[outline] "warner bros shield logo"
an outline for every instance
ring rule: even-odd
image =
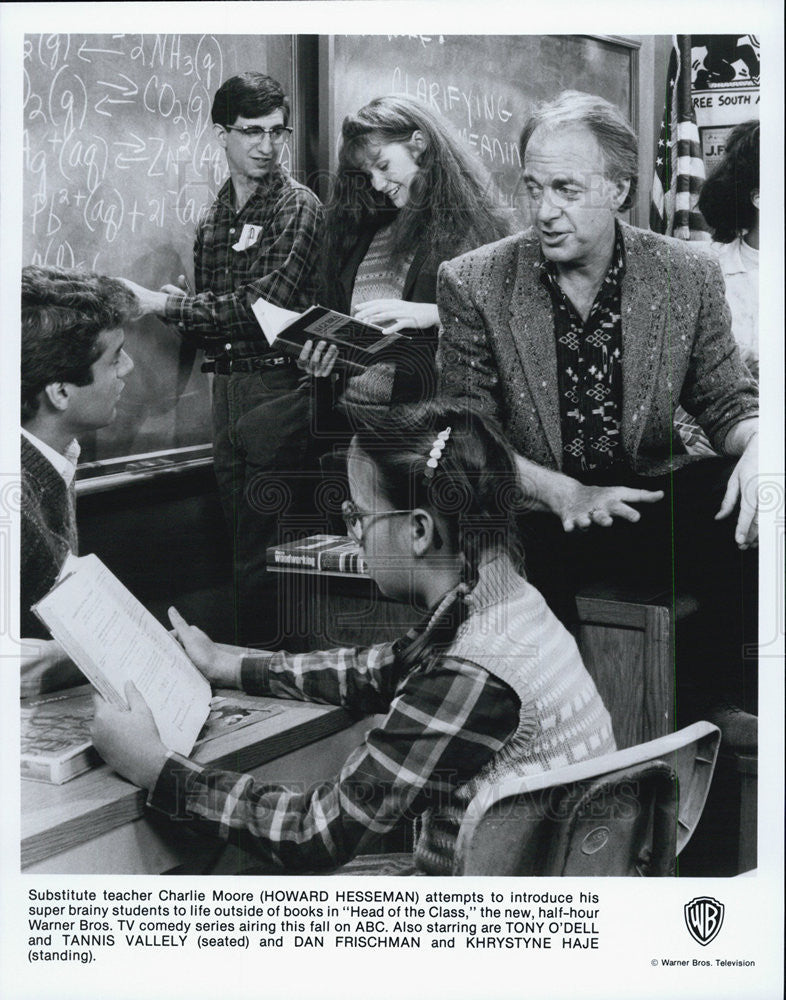
[[[714,898],[703,896],[692,900],[684,906],[684,913],[687,929],[692,936],[700,945],[705,946],[715,939],[722,927],[725,910],[725,906]]]

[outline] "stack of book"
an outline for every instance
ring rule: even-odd
[[[266,562],[268,570],[277,572],[312,573],[326,575],[336,575],[366,578],[368,575],[366,562],[360,552],[358,546],[350,537],[324,534],[317,534],[297,541],[285,543],[266,549]]]
[[[57,784],[61,784],[100,764],[101,760],[91,744],[89,729],[93,714],[93,688],[90,684],[38,698],[21,701],[21,752],[20,761],[22,777]]]
[[[21,777],[54,784],[62,784],[103,763],[91,743],[89,728],[93,716],[94,688],[88,684],[33,699],[23,699],[21,703]],[[284,711],[283,707],[269,705],[252,696],[234,693],[214,696],[210,703],[210,712],[196,740],[196,746],[265,720]]]

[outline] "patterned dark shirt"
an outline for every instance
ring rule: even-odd
[[[251,310],[252,304],[261,297],[282,308],[302,311],[316,302],[317,264],[323,221],[323,209],[316,195],[281,170],[276,170],[263,181],[239,212],[232,206],[232,180],[227,180],[197,231],[194,248],[196,295],[170,296],[166,302],[165,315],[186,338],[194,339],[212,355],[219,353],[230,343],[233,358],[270,353],[270,348]],[[259,231],[257,238],[244,251],[233,248],[240,241],[244,226],[255,226]]]
[[[625,269],[625,254],[621,231],[617,225],[614,255],[585,323],[559,285],[555,264],[542,258],[541,263],[541,279],[551,295],[554,317],[563,455],[563,472],[576,477],[585,472],[607,468],[620,458],[620,427],[622,404],[622,350],[621,287]]]

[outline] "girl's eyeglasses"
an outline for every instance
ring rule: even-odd
[[[411,513],[411,510],[394,510],[379,512],[370,512],[361,510],[352,500],[345,500],[342,505],[342,516],[346,524],[349,535],[359,544],[362,543],[364,528],[364,519],[370,518],[379,519],[385,517],[406,513]]]

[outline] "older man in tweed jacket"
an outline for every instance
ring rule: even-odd
[[[755,623],[755,582],[739,593],[740,573],[754,572],[740,553],[756,543],[757,389],[732,339],[722,277],[715,262],[684,243],[626,226],[615,217],[635,193],[638,150],[635,136],[616,108],[600,98],[568,91],[531,114],[520,142],[523,172],[533,223],[532,229],[444,264],[439,274],[438,301],[442,326],[439,362],[442,393],[469,398],[502,422],[517,453],[524,486],[533,503],[551,515],[525,518],[530,575],[564,617],[570,614],[565,594],[592,577],[616,582],[652,569],[656,580],[700,593],[710,639],[698,655],[713,673],[696,682],[700,689],[718,683],[754,703],[750,690],[740,692],[739,654],[743,643],[742,598]],[[673,412],[678,403],[694,414],[723,459],[697,460],[687,453],[673,427]],[[741,742],[755,742],[755,726],[747,720]]]

